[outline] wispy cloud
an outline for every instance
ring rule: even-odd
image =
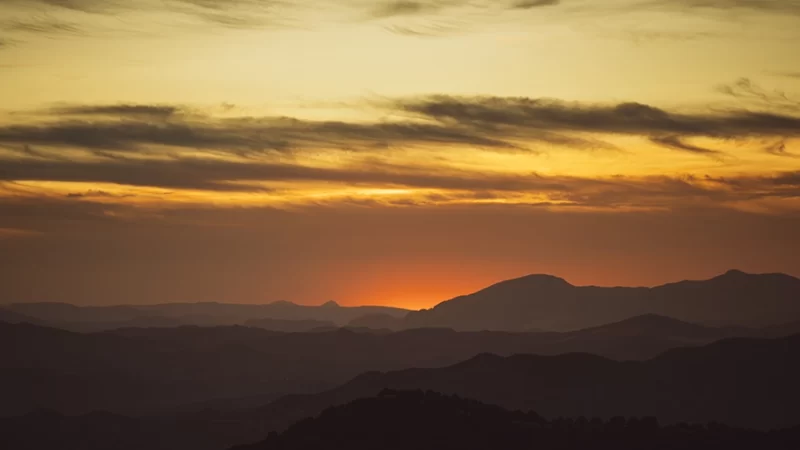
[[[226,28],[241,29],[295,26],[307,27],[302,18],[310,10],[327,10],[330,17],[366,18],[372,20],[393,22],[384,24],[388,30],[408,34],[434,34],[423,30],[430,24],[421,23],[398,23],[395,19],[411,18],[423,16],[450,23],[460,22],[464,13],[487,16],[490,12],[525,11],[558,5],[560,0],[518,0],[514,1],[464,0],[392,0],[375,3],[356,0],[215,0],[133,0],[129,1],[105,0],[7,0],[7,4],[30,11],[31,17],[23,17],[0,27],[9,31],[63,34],[67,32],[78,33],[83,31],[79,26],[58,21],[54,18],[65,12],[117,17],[132,13],[150,12],[168,12],[193,18],[205,23]],[[54,16],[51,20],[36,19],[42,13]]]
[[[97,106],[79,105],[54,107],[50,111],[54,114],[61,114],[81,116],[99,116],[143,118],[164,119],[187,112],[186,108],[170,105],[152,105],[130,104],[118,104],[116,105],[101,105]]]
[[[778,75],[791,78],[795,78],[800,79],[800,72],[779,72]]]
[[[561,4],[561,0],[520,0],[511,4],[511,8],[514,9],[526,10],[536,8],[548,6],[553,6]]]
[[[444,6],[442,3],[401,0],[384,3],[377,5],[371,13],[372,17],[381,18],[412,15],[416,15],[428,12],[433,12],[438,10]]]
[[[112,0],[7,0],[7,4],[12,5],[23,11],[30,10],[30,19],[21,19],[16,25],[10,24],[5,28],[12,29],[16,27],[18,31],[63,33],[67,30],[76,33],[82,31],[77,25],[57,24],[51,20],[35,20],[37,16],[42,14],[55,15],[62,13],[84,13],[93,15],[118,17],[130,13],[149,13],[166,12],[180,14],[209,23],[231,28],[244,28],[265,27],[282,24],[283,15],[277,11],[302,5],[302,1],[295,2],[276,0],[133,0],[128,1]]]
[[[286,117],[213,117],[180,105],[139,105],[133,104],[60,106],[41,112],[49,119],[0,127],[0,142],[6,145],[81,148],[97,153],[108,152],[152,151],[153,146],[189,149],[201,149],[240,156],[296,153],[305,151],[338,150],[379,153],[388,149],[423,146],[430,149],[468,147],[500,152],[541,151],[536,144],[577,149],[609,149],[615,147],[599,136],[616,135],[639,136],[665,147],[681,151],[717,157],[723,152],[692,143],[693,138],[724,140],[757,138],[783,141],[800,137],[800,116],[788,114],[789,104],[782,95],[773,98],[752,89],[729,91],[767,105],[776,104],[788,112],[737,110],[694,112],[671,111],[640,103],[596,104],[532,98],[427,96],[392,100],[378,106],[389,109],[394,119],[374,122],[315,121]],[[752,85],[739,83],[737,89]]]
[[[695,153],[709,155],[719,155],[723,152],[708,149],[687,143],[679,136],[669,135],[665,136],[652,137],[651,141],[669,148]]]
[[[673,151],[719,159],[730,154],[706,143],[747,139],[770,143],[762,150],[777,157],[793,156],[787,144],[800,136],[800,117],[786,113],[739,110],[674,111],[639,103],[600,104],[513,97],[458,97],[438,95],[395,99],[370,106],[386,109],[394,119],[377,122],[316,121],[284,117],[216,117],[187,106],[160,104],[62,105],[29,113],[21,123],[0,126],[0,184],[27,182],[88,183],[91,188],[59,194],[75,201],[128,201],[132,192],[115,192],[103,185],[226,193],[252,193],[271,199],[326,182],[338,187],[345,199],[349,189],[408,189],[414,192],[392,197],[395,204],[486,203],[498,202],[606,208],[669,208],[679,204],[696,204],[783,201],[800,197],[796,171],[724,178],[697,175],[658,177],[647,176],[587,177],[470,169],[451,164],[463,152],[487,152],[498,156],[518,156],[544,142],[548,152],[613,147],[604,141],[614,135],[638,137]],[[429,157],[415,162],[390,156],[416,151]],[[744,89],[745,95],[763,101],[759,91]]]
[[[500,19],[525,21],[538,16],[538,11],[556,10],[562,20],[577,15],[584,17],[603,17],[610,14],[646,11],[660,11],[695,14],[698,10],[723,12],[738,11],[790,15],[800,15],[800,4],[794,0],[624,0],[610,3],[573,0],[393,0],[377,2],[368,2],[357,0],[132,0],[6,0],[5,4],[13,6],[18,10],[29,11],[29,18],[23,15],[0,29],[16,32],[63,34],[85,33],[83,24],[67,22],[58,19],[63,12],[73,16],[79,13],[118,18],[131,13],[171,13],[190,18],[196,23],[231,29],[310,27],[329,19],[308,15],[309,11],[325,11],[330,20],[363,20],[376,21],[389,31],[400,34],[419,36],[437,36],[481,28],[481,24]],[[694,39],[709,36],[708,30],[695,30],[618,31],[623,35],[639,40],[666,39]],[[52,16],[52,20],[36,19],[41,14]]]
[[[782,156],[794,158],[800,158],[800,155],[792,153],[787,150],[787,145],[785,141],[780,141],[770,145],[765,148],[766,152],[776,156]]]
[[[465,97],[433,96],[399,101],[396,107],[411,114],[455,125],[464,126],[489,133],[506,133],[510,135],[544,131],[560,133],[603,133],[646,136],[652,140],[668,147],[695,153],[718,154],[714,150],[706,149],[686,143],[685,138],[704,137],[722,139],[731,139],[761,136],[800,137],[800,117],[769,112],[755,112],[747,110],[737,110],[721,112],[691,113],[673,112],[641,103],[621,103],[612,105],[571,103],[549,99],[486,97]]]
[[[11,180],[24,186],[26,182],[37,181],[84,182],[90,187],[104,182],[111,186],[139,186],[166,189],[155,204],[170,205],[170,195],[181,189],[196,189],[227,194],[247,193],[260,195],[267,205],[288,198],[300,205],[304,203],[327,203],[336,204],[367,201],[398,206],[496,203],[565,208],[585,208],[615,210],[638,209],[666,210],[690,207],[739,208],[742,204],[764,202],[790,202],[788,208],[796,210],[800,205],[800,172],[787,172],[756,176],[715,177],[690,175],[678,176],[645,176],[581,177],[537,174],[506,174],[456,170],[444,167],[434,168],[366,164],[335,168],[318,168],[287,164],[239,163],[219,161],[182,159],[170,161],[147,161],[119,160],[96,163],[29,161],[17,161],[2,165],[0,180]],[[25,196],[0,197],[0,205],[14,198],[12,204],[45,198],[51,201],[74,201],[124,204],[137,195],[130,193],[112,193],[93,186],[81,191],[73,190],[62,196],[36,196],[27,191]],[[371,196],[350,195],[347,187],[369,189],[402,189],[405,194],[376,199]],[[302,196],[306,183],[327,183],[324,197]],[[238,203],[215,203],[211,205],[241,207]],[[340,188],[344,188],[342,195],[331,195]],[[275,183],[283,187],[270,188]]]
[[[800,3],[796,0],[648,0],[643,4],[649,4],[662,6],[717,10],[743,10],[758,11],[774,13],[781,13],[800,14]]]
[[[758,85],[748,78],[741,78],[735,82],[730,84],[724,84],[717,87],[718,91],[724,94],[735,98],[739,101],[749,106],[756,106],[771,110],[782,110],[792,112],[800,112],[800,100],[792,98],[785,92],[778,90],[767,90]]]
[[[153,121],[130,118],[122,120],[85,120],[71,119],[49,123],[0,127],[0,143],[42,145],[61,147],[74,147],[97,150],[136,151],[145,149],[150,145],[168,146],[193,149],[211,149],[240,155],[271,152],[290,153],[306,149],[314,150],[335,149],[374,151],[395,146],[446,144],[457,144],[488,148],[504,151],[520,150],[514,143],[505,140],[482,135],[465,127],[415,122],[352,123],[337,121],[314,122],[288,118],[265,117],[199,121]]]
[[[27,20],[21,20],[17,19],[4,21],[0,21],[0,29],[11,32],[46,35],[80,35],[84,34],[83,29],[77,24],[59,20],[52,17],[33,17]]]

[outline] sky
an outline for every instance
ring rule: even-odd
[[[60,301],[88,305],[207,301],[261,303],[282,300],[315,305],[332,299],[344,305],[376,304],[423,308],[501,280],[532,273],[549,273],[580,285],[654,285],[677,280],[707,278],[731,269],[800,275],[800,21],[800,0],[399,0],[1,0],[0,15],[0,302]]]

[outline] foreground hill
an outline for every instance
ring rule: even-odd
[[[306,330],[310,321],[318,322],[318,326],[343,326],[363,316],[379,315],[397,319],[404,317],[408,310],[393,307],[373,306],[343,307],[334,302],[328,302],[319,306],[308,306],[285,302],[276,302],[267,304],[255,305],[216,303],[186,303],[128,306],[78,306],[62,303],[18,303],[3,306],[6,310],[33,318],[39,323],[68,330],[85,332],[109,330],[126,327],[172,327],[184,325],[212,326],[243,325],[249,321],[255,326],[265,328],[275,325],[277,331],[288,329]]]
[[[574,286],[562,279],[547,275],[532,275],[499,283],[472,294],[459,297],[440,303],[431,309],[411,312],[404,319],[403,327],[446,327],[458,330],[494,330],[521,331],[533,329],[558,330],[571,330],[596,326],[638,315],[649,314],[662,315],[689,322],[716,325],[760,326],[774,325],[800,319],[800,279],[782,274],[753,275],[737,271],[730,271],[722,275],[705,281],[686,281],[650,288]]]
[[[680,449],[687,450],[741,449],[788,450],[800,447],[800,427],[779,431],[761,432],[718,425],[690,425],[660,426],[656,418],[630,418],[618,417],[608,420],[586,418],[546,420],[533,412],[515,412],[454,396],[445,396],[434,392],[384,390],[376,397],[357,400],[342,406],[327,409],[318,417],[298,422],[281,434],[272,433],[265,441],[253,445],[239,446],[235,450],[305,450],[334,448],[356,450],[381,449],[388,450],[425,449],[438,450],[443,448],[485,450],[495,449],[524,450],[544,448],[570,450]]]

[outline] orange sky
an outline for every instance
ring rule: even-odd
[[[200,301],[263,302],[285,300],[316,304],[332,298],[343,304],[372,303],[424,307],[503,279],[530,273],[552,273],[576,284],[651,285],[684,278],[706,278],[731,268],[799,274],[800,184],[800,10],[794,1],[564,0],[556,2],[468,1],[361,2],[353,0],[290,1],[104,0],[12,0],[0,6],[0,301],[63,301],[88,304]]]

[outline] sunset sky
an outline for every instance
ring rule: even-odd
[[[575,284],[652,285],[687,278],[705,278],[730,270],[800,273],[800,0],[437,0],[403,1],[331,0],[2,0],[0,14],[0,302],[61,301],[82,304],[125,304],[200,301],[259,303],[282,300],[315,305],[333,299],[344,305],[387,304],[420,309],[512,276],[549,272]]]

